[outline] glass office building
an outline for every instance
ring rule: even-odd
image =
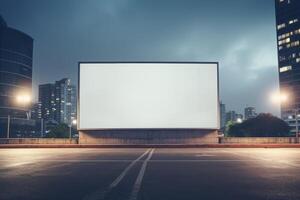
[[[276,8],[276,21],[278,49],[279,74],[280,86],[281,92],[288,94],[288,101],[281,104],[281,114],[283,119],[288,122],[294,132],[296,127],[295,118],[297,114],[296,110],[300,108],[300,0],[275,0]]]
[[[25,95],[31,96],[32,90],[32,67],[33,45],[33,39],[26,34],[18,30],[8,27],[6,23],[0,15],[0,113],[1,127],[5,125],[9,116],[13,119],[26,119],[30,109],[30,105],[23,105],[17,102],[17,96],[27,94]],[[25,122],[19,122],[25,124],[30,121]]]

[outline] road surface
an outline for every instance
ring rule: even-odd
[[[210,148],[186,149],[167,148],[145,149],[140,148],[124,149],[120,148],[112,149],[61,149],[0,149],[0,200],[29,200],[33,199],[50,200],[68,199],[73,200],[165,200],[258,200],[300,200],[300,149],[238,149],[222,148],[214,149]]]

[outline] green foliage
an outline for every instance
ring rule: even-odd
[[[49,138],[68,138],[69,136],[69,128],[67,124],[65,124],[61,123],[63,124],[59,124],[56,126],[52,127],[49,131],[49,133],[47,133],[46,137]]]
[[[226,136],[235,137],[282,137],[289,136],[290,128],[287,123],[280,119],[270,114],[261,114],[256,117],[251,119],[249,119],[239,124],[235,124],[231,125],[228,127],[228,131],[226,132]]]
[[[225,127],[225,131],[224,132],[225,136],[229,136],[229,132],[231,128],[235,123],[232,121],[228,121]]]

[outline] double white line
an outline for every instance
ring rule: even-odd
[[[146,160],[144,161],[137,178],[134,184],[133,189],[130,196],[129,200],[136,200],[142,183],[142,180],[144,176],[148,161],[151,159],[152,155],[153,155],[154,149],[152,149],[148,156]]]
[[[85,200],[100,200],[104,199],[106,195],[120,183],[133,166],[139,161],[146,155],[148,154],[147,158],[145,159],[133,186],[133,188],[129,198],[129,200],[136,200],[138,195],[146,169],[148,162],[151,158],[154,152],[154,149],[147,149],[147,151],[145,152],[140,156],[129,164],[115,180],[104,190],[98,190],[91,194],[86,196],[82,199]]]

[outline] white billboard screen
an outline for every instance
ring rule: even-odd
[[[78,129],[83,130],[124,129],[219,129],[219,123],[218,75],[218,63],[79,63],[79,120]]]

